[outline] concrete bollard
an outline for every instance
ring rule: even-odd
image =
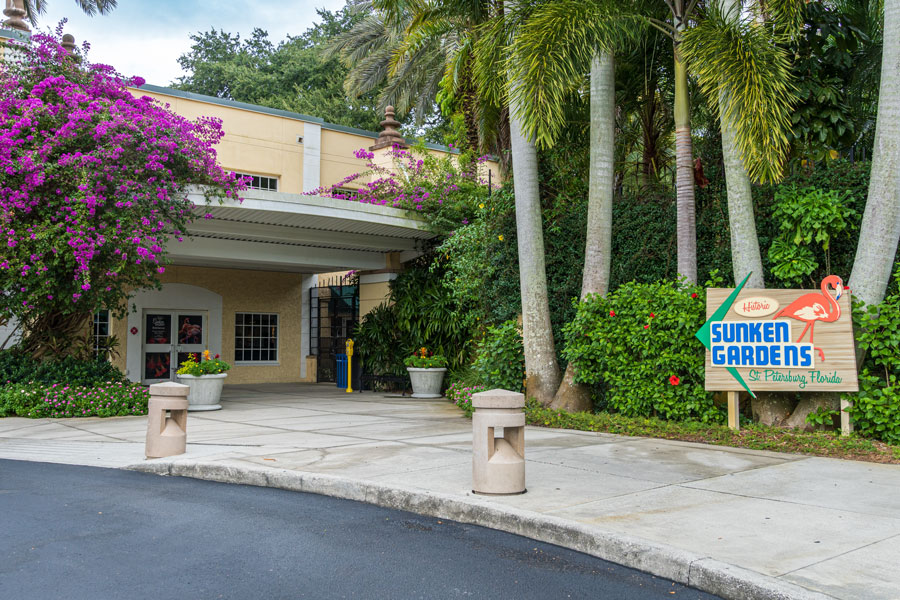
[[[189,386],[172,382],[165,382],[151,385],[148,409],[148,426],[145,449],[145,457],[150,458],[159,458],[186,453],[186,434]]]
[[[472,394],[472,404],[475,409],[473,416],[473,492],[480,494],[503,495],[526,493],[525,480],[524,440],[525,416],[523,410],[525,402],[524,394],[498,389]],[[503,437],[495,437],[496,428],[503,428]]]

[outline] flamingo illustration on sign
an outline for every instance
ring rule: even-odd
[[[806,326],[801,333],[797,340],[798,344],[804,336],[809,330],[809,342],[814,343],[814,326],[817,321],[830,322],[837,321],[840,317],[841,311],[837,300],[842,296],[843,284],[841,277],[830,275],[821,280],[821,294],[814,293],[802,295],[776,314],[772,319],[776,319],[783,316],[806,322]],[[834,287],[837,291],[836,297],[832,297],[829,291],[828,286]],[[820,348],[816,348],[823,362],[825,361],[824,353]]]

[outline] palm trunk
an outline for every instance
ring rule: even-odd
[[[681,32],[686,28],[682,20],[678,20],[675,42],[674,82],[675,86],[675,104],[674,108],[676,159],[676,195],[677,245],[677,264],[678,274],[683,277],[690,283],[697,283],[696,227],[694,187],[694,177],[687,72],[679,48]]]
[[[614,186],[615,128],[615,73],[614,56],[608,52],[593,57],[591,65],[590,103],[590,150],[588,210],[586,244],[581,295],[583,301],[588,294],[606,294],[609,287],[611,256],[612,213]],[[574,368],[570,362],[551,406],[555,408],[570,411],[590,411],[592,407],[590,389],[587,385],[574,383]]]
[[[850,283],[854,296],[867,304],[877,304],[884,298],[900,239],[900,0],[885,0],[884,5],[884,36],[879,100],[868,197],[861,227]]]
[[[510,101],[510,135],[517,230],[526,378],[526,385],[528,397],[537,399],[542,405],[549,405],[559,384],[560,378],[550,317],[538,179],[536,146],[524,136],[515,101]]]
[[[732,116],[726,115],[731,96],[727,90],[720,93],[719,108],[722,137],[722,148],[725,170],[732,257],[734,278],[735,282],[741,281],[749,273],[753,272],[747,283],[749,288],[764,288],[763,270],[755,221],[750,181],[737,146],[736,131]],[[735,19],[739,17],[740,4],[738,0],[720,0],[721,9],[728,18]]]

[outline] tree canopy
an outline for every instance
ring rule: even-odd
[[[337,59],[324,57],[324,46],[328,40],[351,28],[360,18],[346,8],[339,11],[317,10],[320,21],[300,35],[292,36],[276,44],[271,41],[266,31],[256,27],[248,38],[213,28],[205,32],[192,34],[192,49],[177,60],[186,73],[172,85],[182,90],[302,113],[322,118],[327,122],[377,131],[384,114],[377,109],[377,90],[351,98],[345,93],[344,84],[348,71]]]

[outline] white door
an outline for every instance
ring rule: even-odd
[[[191,353],[202,353],[207,347],[207,312],[199,310],[180,310],[176,311],[145,309],[144,314],[144,331],[142,365],[142,383],[147,384],[173,380],[180,364],[186,360]]]

